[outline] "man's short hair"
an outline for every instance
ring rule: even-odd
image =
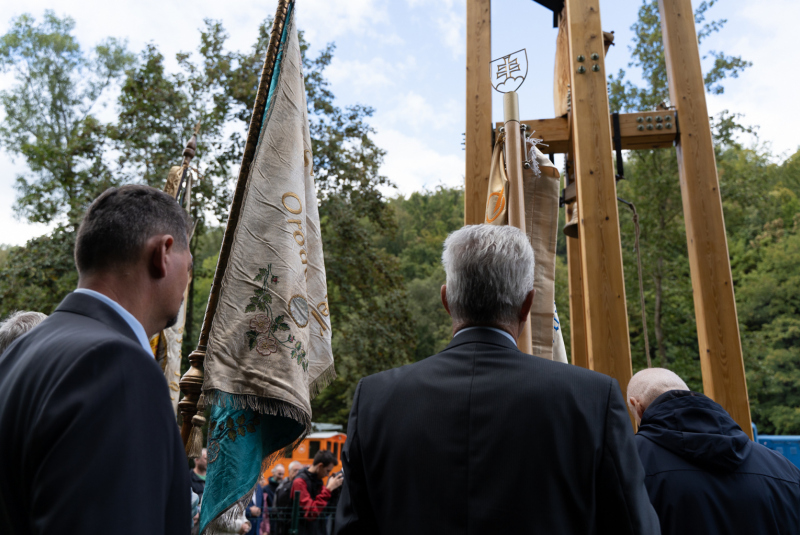
[[[138,259],[146,243],[152,236],[166,234],[172,235],[179,250],[188,247],[188,234],[189,224],[187,214],[174,198],[158,189],[142,185],[127,185],[107,189],[89,207],[78,230],[75,248],[75,261],[79,274],[97,272],[120,266],[130,265]]]
[[[328,450],[320,450],[315,454],[312,465],[316,465],[321,463],[325,466],[337,464],[337,458]]]
[[[470,324],[508,324],[517,321],[520,309],[527,295],[534,288],[534,252],[525,234],[517,228],[509,226],[482,225],[466,226],[450,234],[445,242],[442,259],[447,281],[446,297],[453,320]]]
[[[690,390],[684,381],[676,373],[664,368],[649,368],[636,373],[631,379],[628,385],[627,392],[627,399],[635,398],[642,404],[645,409],[657,398],[666,392],[673,390]]]
[[[33,311],[16,311],[11,314],[4,320],[0,324],[0,354],[2,354],[15,340],[35,327],[47,317],[45,314]]]

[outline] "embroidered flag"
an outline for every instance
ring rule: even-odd
[[[224,273],[206,351],[204,391],[206,403],[212,405],[208,429],[208,472],[201,510],[201,533],[221,533],[227,517],[238,517],[250,499],[262,469],[276,453],[299,442],[312,426],[310,400],[335,377],[325,276],[301,56],[294,14],[294,1],[280,1],[272,38],[280,37],[271,77],[260,82],[268,85],[265,110],[259,126],[254,117],[249,136],[257,135],[258,143],[248,175],[237,223],[233,231],[230,254]]]

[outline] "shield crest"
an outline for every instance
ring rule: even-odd
[[[505,93],[518,90],[526,78],[528,70],[528,62],[526,49],[522,49],[494,60],[490,64],[492,85],[497,92]]]

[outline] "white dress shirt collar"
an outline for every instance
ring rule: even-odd
[[[153,356],[153,353],[145,331],[140,322],[129,312],[118,303],[112,299],[105,295],[96,291],[84,288],[77,288],[75,292],[91,296],[99,300],[112,308],[131,328],[139,342],[147,353]]]
[[[462,329],[458,331],[454,334],[454,338],[460,334],[469,331],[476,329],[486,329],[491,330],[500,334],[501,334],[510,340],[516,348],[517,344],[513,337],[507,332],[501,329],[496,328],[487,326],[472,326],[474,327],[469,327]]]

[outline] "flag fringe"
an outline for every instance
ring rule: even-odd
[[[246,507],[252,499],[256,486],[249,491],[243,497],[222,513],[208,524],[201,535],[229,535],[237,531],[235,528],[236,522],[244,513]]]
[[[205,403],[213,405],[241,410],[251,410],[261,414],[278,416],[290,418],[303,425],[307,434],[311,429],[311,416],[304,410],[288,402],[272,398],[267,398],[249,394],[233,394],[214,389],[205,392]]]
[[[309,386],[309,395],[312,400],[337,377],[333,362],[329,367],[320,374]]]

